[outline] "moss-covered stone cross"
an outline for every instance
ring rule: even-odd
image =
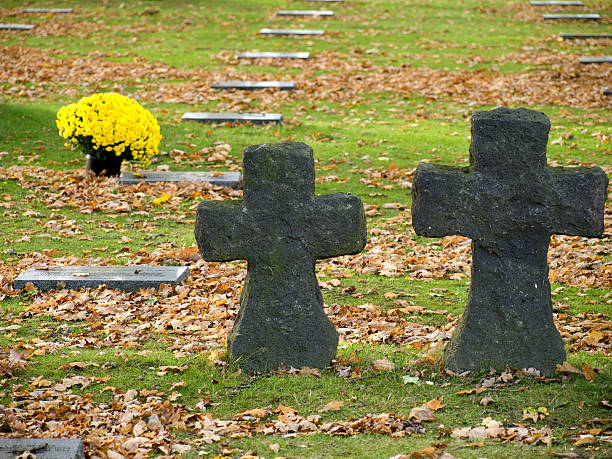
[[[315,273],[315,260],[360,252],[366,244],[366,224],[362,203],[357,196],[339,193],[314,197],[315,175],[312,149],[307,144],[286,142],[251,146],[244,151],[244,201],[208,201],[198,205],[195,234],[200,252],[206,261],[248,260],[248,269],[240,301],[240,310],[228,340],[228,353],[247,372],[277,369],[282,365],[288,367],[327,367],[335,356],[338,340],[337,331],[324,313],[322,296]]]
[[[547,255],[551,234],[561,234],[597,237],[603,233],[603,217],[608,179],[599,167],[563,168],[546,167],[546,150],[550,122],[545,114],[525,109],[511,110],[503,107],[490,111],[475,112],[472,119],[472,140],[470,148],[470,166],[463,168],[420,163],[414,176],[412,214],[414,228],[417,234],[434,237],[458,234],[472,238],[472,278],[468,301],[462,317],[445,351],[444,363],[447,368],[456,371],[511,367],[519,369],[533,367],[547,374],[551,374],[566,357],[562,340],[553,322]]]

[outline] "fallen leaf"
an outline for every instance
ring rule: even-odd
[[[343,407],[344,403],[343,401],[332,401],[328,403],[323,407],[317,411],[319,412],[338,411]]]
[[[583,435],[579,436],[577,440],[572,444],[575,446],[580,446],[592,444],[598,443],[597,442],[596,438],[592,435],[588,434],[589,435]]]
[[[260,419],[264,417],[268,414],[268,411],[264,409],[258,408],[254,409],[249,410],[239,413],[233,417],[235,418],[233,419],[238,419],[248,417],[253,417],[259,419]]]
[[[555,373],[560,374],[581,374],[580,370],[579,370],[566,361],[564,361],[563,364],[557,364],[556,368]]]
[[[595,371],[594,371],[592,367],[585,363],[583,363],[582,366],[582,372],[585,377],[588,381],[593,381],[596,379],[597,375]]]
[[[432,410],[425,405],[420,405],[422,406],[413,407],[410,411],[409,415],[409,419],[413,419],[420,422],[425,421],[432,421],[436,419],[433,414],[433,410]]]
[[[440,410],[448,405],[442,403],[443,397],[438,398],[430,400],[425,405],[434,412]]]
[[[170,195],[167,193],[163,193],[161,196],[153,201],[152,200],[152,204],[156,205],[160,205],[165,202],[166,202],[171,199],[171,195]]]
[[[383,359],[376,360],[372,362],[372,369],[376,371],[389,371],[393,370],[396,366],[392,362],[385,358]]]
[[[418,377],[408,376],[410,375],[404,375],[402,379],[404,384],[408,384],[409,383],[411,384],[420,385],[421,383]]]

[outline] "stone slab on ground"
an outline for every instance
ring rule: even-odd
[[[286,81],[223,81],[221,82],[215,82],[211,87],[215,89],[234,89],[249,90],[270,89],[291,90],[295,89],[295,83]]]
[[[45,13],[66,14],[73,13],[73,9],[71,8],[25,8],[21,10],[21,12],[26,13]]]
[[[532,1],[529,3],[533,6],[583,6],[584,4],[580,1],[564,1],[560,0],[562,1]]]
[[[207,123],[241,122],[250,122],[254,124],[276,123],[279,124],[284,120],[282,114],[254,113],[219,113],[197,112],[187,112],[182,116],[182,121],[193,121]]]
[[[127,185],[143,182],[147,183],[170,182],[179,182],[183,181],[198,182],[198,181],[211,183],[212,185],[225,186],[237,189],[241,189],[241,176],[240,172],[222,172],[200,171],[167,171],[149,171],[140,173],[122,172],[119,178],[119,183]]]
[[[416,234],[433,238],[459,234],[472,239],[472,261],[470,291],[465,309],[452,337],[444,352],[444,366],[458,373],[468,370],[504,369],[506,365],[518,369],[533,367],[549,375],[567,358],[563,341],[554,323],[547,256],[551,235],[560,234],[600,238],[604,229],[604,213],[608,181],[605,172],[600,167],[553,168],[547,166],[546,151],[551,122],[544,113],[523,109],[512,110],[502,107],[491,111],[476,111],[472,118],[470,164],[468,168],[424,163],[419,164],[413,178],[412,197],[412,223]]]
[[[548,20],[600,20],[601,16],[598,14],[558,14],[542,14],[543,19]]]
[[[262,35],[279,35],[284,36],[284,35],[307,36],[319,36],[324,34],[324,30],[317,29],[311,30],[313,29],[278,29],[262,28],[259,33]]]
[[[258,59],[310,59],[310,52],[244,52],[237,55],[237,58]]]
[[[334,16],[334,12],[330,10],[282,10],[277,12],[277,16],[316,16],[329,17]]]
[[[76,438],[49,438],[45,439],[35,438],[0,438],[0,459],[13,459],[28,452],[37,459],[85,459],[82,441]]]
[[[26,24],[12,24],[0,23],[0,30],[30,30],[34,28],[35,27],[34,25]]]
[[[579,62],[582,64],[593,64],[612,63],[612,56],[586,56],[584,57],[579,57]]]
[[[577,34],[565,33],[561,33],[561,37],[566,40],[573,39],[612,39],[612,34]]]
[[[19,275],[14,282],[14,289],[23,289],[29,281],[40,290],[46,290],[58,288],[58,283],[65,284],[65,288],[73,289],[86,288],[96,288],[103,283],[109,288],[125,291],[133,291],[143,288],[157,288],[162,284],[180,284],[189,274],[188,267],[178,266],[155,266],[137,265],[121,266],[117,265],[101,266],[72,266],[59,266],[31,268]]]

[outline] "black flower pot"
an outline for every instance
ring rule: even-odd
[[[101,158],[88,154],[86,157],[86,171],[93,171],[98,176],[115,176],[120,174],[121,165],[123,160],[122,156],[111,155]]]

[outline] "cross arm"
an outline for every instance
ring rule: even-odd
[[[367,238],[366,222],[364,209],[360,198],[349,193],[334,193],[314,198],[314,211],[312,217],[312,224],[314,229],[310,245],[313,258],[318,259],[351,254],[356,254],[362,251],[366,244]]]
[[[551,234],[561,234],[590,237],[598,237],[602,235],[604,228],[604,210],[607,193],[608,179],[604,171],[598,167],[562,168],[551,168],[549,170],[548,190],[547,194],[549,198],[549,230]]]
[[[475,238],[478,232],[475,227],[475,219],[471,210],[474,204],[473,185],[474,177],[469,168],[464,168],[431,164],[427,163],[420,163],[414,175],[412,190],[412,222],[415,232],[419,235],[431,237],[441,237],[449,235],[463,235],[468,237]]]
[[[241,201],[207,201],[199,204],[196,211],[195,236],[200,253],[206,261],[229,261],[247,258],[247,248],[243,242],[248,240],[245,227]]]

